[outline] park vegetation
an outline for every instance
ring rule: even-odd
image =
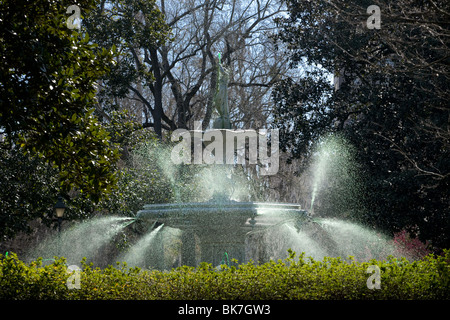
[[[208,0],[177,1],[133,0],[32,0],[0,0],[0,244],[30,229],[30,221],[54,226],[53,206],[60,194],[67,204],[66,219],[79,221],[98,215],[133,215],[146,203],[198,200],[192,182],[199,168],[180,166],[167,174],[157,153],[171,147],[169,136],[176,129],[206,129],[214,116],[213,100],[219,51],[230,73],[229,92],[230,115],[233,128],[272,128],[280,130],[280,173],[273,177],[259,177],[254,167],[234,168],[248,183],[246,201],[255,200],[308,203],[310,198],[307,172],[317,143],[325,134],[340,137],[350,145],[361,183],[357,193],[349,192],[349,183],[336,185],[322,194],[315,211],[316,216],[347,219],[384,232],[420,251],[419,260],[370,261],[382,270],[381,290],[367,290],[368,263],[333,257],[318,262],[302,256],[284,261],[217,268],[204,264],[197,268],[185,267],[167,272],[135,269],[120,265],[100,270],[83,263],[80,289],[67,289],[68,271],[63,257],[44,267],[39,260],[26,264],[13,254],[0,259],[0,298],[111,299],[219,299],[376,299],[380,298],[425,299],[449,298],[450,227],[449,26],[450,2],[441,0],[427,2],[410,0],[388,1]],[[68,29],[66,9],[72,4],[81,7],[81,29]],[[381,28],[367,28],[367,8],[375,3],[381,10]],[[337,87],[330,82],[332,75],[338,79]],[[348,202],[349,194],[360,197]]]
[[[297,258],[295,253],[291,251],[287,260],[272,261],[258,265],[251,262],[238,267],[223,265],[219,268],[214,268],[211,264],[203,263],[197,268],[184,266],[170,271],[147,270],[127,267],[126,263],[122,263],[102,269],[95,268],[83,261],[77,285],[73,271],[69,272],[64,258],[57,259],[51,264],[42,266],[42,258],[27,264],[19,260],[14,253],[0,259],[0,298],[7,299],[125,299],[201,300],[238,299],[242,300],[319,299],[450,299],[450,255],[448,251],[442,256],[430,255],[419,261],[410,262],[405,259],[392,259],[385,261],[372,260],[367,262],[356,262],[353,257],[343,258],[325,258],[320,262],[301,254]],[[369,289],[368,284],[371,273],[366,271],[371,264],[380,267],[380,289]]]

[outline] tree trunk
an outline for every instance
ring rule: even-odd
[[[163,113],[162,96],[162,77],[160,69],[160,65],[158,59],[157,49],[154,47],[149,48],[150,56],[152,61],[153,69],[153,74],[155,78],[154,87],[154,100],[155,98],[153,115],[154,119],[154,129],[159,139],[162,139],[162,117]]]

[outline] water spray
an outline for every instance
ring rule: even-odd
[[[315,198],[315,194],[313,192],[313,195],[310,208],[309,213],[309,215],[313,215],[314,214],[314,210],[313,206]]]
[[[122,227],[124,228],[132,224],[133,223],[134,223],[139,219],[135,218],[131,218],[130,217],[131,221],[123,224]]]
[[[119,261],[126,261],[129,266],[133,266],[144,267],[149,264],[148,258],[152,258],[153,262],[158,263],[156,259],[160,259],[154,255],[153,259],[149,254],[155,247],[155,240],[158,239],[157,235],[161,229],[164,225],[164,224],[156,220],[151,226],[145,236],[141,238],[138,242],[133,245],[125,252],[119,257]]]
[[[154,230],[159,227],[164,225],[164,223],[160,222],[157,220],[155,220],[155,221],[150,227],[148,230],[150,232]]]

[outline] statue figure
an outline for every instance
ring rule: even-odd
[[[217,74],[217,80],[216,91],[214,97],[214,104],[219,116],[214,120],[213,125],[213,129],[231,129],[231,123],[229,118],[228,97],[228,92],[229,70],[222,65],[220,53],[219,54],[219,60]]]

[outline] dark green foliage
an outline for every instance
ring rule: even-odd
[[[450,73],[449,46],[448,1],[436,1],[432,5],[417,1],[398,1],[394,3],[383,1],[287,1],[290,16],[278,19],[280,31],[276,38],[288,46],[293,66],[310,65],[299,83],[287,78],[276,86],[273,94],[276,105],[274,124],[280,128],[280,141],[282,148],[298,158],[308,158],[314,141],[326,132],[339,132],[355,149],[355,161],[361,165],[362,179],[366,182],[365,194],[368,210],[364,219],[368,224],[391,233],[406,228],[419,227],[421,241],[431,240],[434,247],[443,248],[449,247],[450,213],[450,182],[449,89]],[[368,5],[377,4],[381,10],[381,29],[367,29],[366,22],[369,16],[366,12]],[[337,92],[324,78],[324,72],[345,78]]]
[[[162,161],[167,161],[167,159],[162,160],[158,159],[158,155],[164,147],[162,142],[157,139],[154,133],[147,131],[146,138],[135,144],[128,157],[124,162],[124,166],[118,171],[119,180],[118,181],[117,189],[112,192],[110,199],[100,203],[98,207],[109,211],[110,213],[131,216],[135,215],[137,211],[142,209],[144,204],[153,203],[163,203],[172,201],[173,191],[169,181],[160,167]]]
[[[128,183],[120,168],[119,157],[126,159],[135,144],[146,138],[141,125],[131,121],[127,114],[100,109],[96,97],[103,78],[117,71],[118,62],[123,57],[107,40],[93,43],[85,28],[102,2],[94,0],[60,1],[40,0],[26,1],[22,0],[14,1],[5,0],[0,2],[0,55],[2,59],[0,70],[0,182],[3,192],[0,198],[0,236],[13,237],[17,232],[27,230],[27,223],[34,218],[42,218],[44,223],[50,223],[52,210],[58,194],[62,194],[69,208],[66,212],[66,218],[87,218],[103,204],[102,211],[115,212],[119,204],[127,206],[127,214],[136,208],[125,203],[123,195],[131,196],[133,192],[116,192],[120,179],[120,187],[131,189],[134,185]],[[108,21],[127,40],[136,37],[142,42],[155,44],[157,40],[165,39],[167,28],[162,26],[162,17],[152,1],[140,1],[126,4],[127,17],[140,10],[148,14],[146,28],[142,28],[138,21],[128,19],[129,25],[123,25],[123,20]],[[79,5],[82,21],[82,30],[68,28],[66,22],[70,15],[66,12],[69,5]],[[103,35],[110,39],[115,38],[115,34],[108,32]],[[113,198],[110,205],[104,205],[109,196]],[[100,30],[103,25],[98,21]]]
[[[124,130],[112,130],[114,137],[126,145],[126,155],[117,171],[118,180],[116,189],[112,191],[108,198],[95,204],[88,200],[81,198],[74,200],[77,208],[94,209],[98,212],[117,215],[133,216],[142,209],[144,204],[195,201],[208,201],[210,197],[204,195],[203,180],[197,181],[205,166],[191,165],[176,165],[171,162],[172,143],[158,140],[154,132],[145,129],[136,131],[133,124],[121,124],[117,125]]]
[[[0,149],[0,170],[1,174],[0,185],[0,223],[0,235],[8,237],[12,237],[20,230],[27,230],[29,221],[40,216],[46,224],[51,222],[49,215],[44,215],[52,212],[58,193],[58,188],[57,171],[46,164],[40,159],[35,157],[33,158],[28,155],[24,155],[21,151],[15,149],[8,151]]]
[[[292,251],[287,261],[273,261],[260,265],[249,263],[236,268],[223,265],[221,271],[205,263],[196,268],[188,267],[181,267],[169,272],[152,271],[126,267],[126,263],[104,269],[94,268],[83,261],[80,276],[80,289],[68,289],[66,283],[69,276],[64,259],[58,259],[53,264],[41,267],[42,260],[26,264],[16,258],[16,254],[11,254],[6,258],[0,257],[0,298],[7,299],[186,299],[242,299],[246,300],[261,299],[450,299],[450,252],[446,251],[446,256],[427,256],[423,260],[411,262],[405,260],[373,261],[362,263],[356,262],[350,258],[346,261],[339,258],[326,258],[322,261],[316,261],[302,255],[297,259]],[[366,272],[369,265],[377,265],[381,271],[381,289],[368,290],[367,280],[371,274]]]
[[[66,193],[74,187],[83,193],[97,200],[108,193],[114,186],[116,179],[113,168],[119,156],[117,148],[109,142],[110,138],[109,134],[92,113],[96,103],[95,96],[96,92],[95,83],[101,76],[108,72],[112,62],[112,51],[108,51],[90,43],[88,35],[68,28],[66,10],[69,5],[76,4],[81,6],[83,16],[93,9],[96,1],[70,1],[56,2],[43,0],[27,1],[2,1],[0,5],[0,54],[2,58],[0,69],[0,128],[4,136],[0,147],[10,149],[18,146],[33,156],[39,156],[46,162],[58,168],[62,191]]]

